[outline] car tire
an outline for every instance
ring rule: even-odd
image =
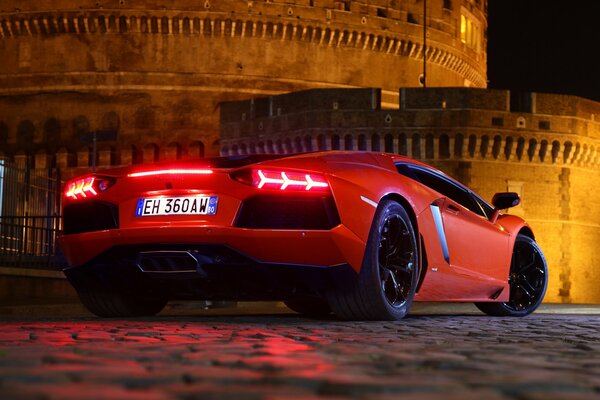
[[[143,297],[115,292],[92,290],[78,291],[78,293],[81,301],[86,308],[95,315],[108,318],[115,317],[132,317],[153,316],[159,313],[165,307],[167,300],[161,297]]]
[[[284,301],[284,304],[293,311],[307,317],[312,318],[325,318],[331,314],[331,310],[328,303],[326,299],[318,299],[296,299],[288,300]]]
[[[407,314],[412,305],[418,281],[419,255],[414,226],[403,205],[391,200],[382,200],[378,205],[370,231],[365,250],[362,266],[356,283],[350,287],[331,291],[327,297],[330,307],[337,317],[347,320],[399,320]]]
[[[511,264],[509,278],[510,294],[508,302],[490,302],[474,303],[478,308],[485,313],[492,316],[511,316],[522,317],[530,314],[536,310],[543,300],[547,286],[547,264],[544,256],[541,250],[535,241],[530,237],[523,235],[518,235],[514,247]]]

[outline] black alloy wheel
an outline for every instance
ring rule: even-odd
[[[523,235],[518,235],[513,250],[510,272],[508,279],[510,290],[509,301],[498,303],[476,303],[477,307],[487,314],[495,316],[524,316],[529,314],[536,310],[543,300],[547,286],[547,264],[544,256],[541,250],[535,241],[530,237]]]
[[[332,310],[339,318],[350,320],[398,320],[404,317],[410,309],[414,298],[418,281],[419,254],[417,245],[415,229],[407,212],[400,203],[390,200],[382,200],[379,204],[375,214],[366,246],[362,266],[356,284],[348,288],[335,290],[328,294],[328,300]]]
[[[416,249],[413,247],[413,243],[410,239],[410,230],[402,219],[399,214],[390,214],[383,224],[379,237],[378,265],[382,291],[387,301],[392,307],[399,308],[403,307],[409,299],[411,294],[411,289],[414,278],[415,268],[414,262]]]

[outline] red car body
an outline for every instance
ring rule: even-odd
[[[326,301],[329,289],[342,291],[360,276],[377,212],[383,201],[398,203],[410,218],[399,232],[414,231],[415,247],[406,251],[418,265],[411,301],[455,301],[507,303],[511,301],[510,275],[515,243],[520,235],[533,239],[533,232],[524,220],[512,215],[504,215],[448,176],[420,162],[396,155],[368,152],[324,152],[285,156],[246,156],[138,166],[109,170],[67,182],[64,199],[64,232],[59,241],[70,266],[65,272],[80,294],[115,291],[150,292],[167,299],[182,298],[236,300],[289,300],[311,298],[319,304],[332,305]],[[533,279],[533,286],[546,286],[545,260]],[[364,310],[354,318],[375,318]],[[401,285],[392,276],[392,290],[398,291]],[[105,282],[103,288],[89,284],[90,280]],[[137,314],[124,312],[108,313],[99,311],[98,315]],[[532,302],[539,304],[543,293]]]

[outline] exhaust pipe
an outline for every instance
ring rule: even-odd
[[[142,272],[151,273],[167,274],[186,273],[194,273],[203,278],[207,278],[207,274],[202,265],[215,262],[211,258],[189,251],[148,251],[146,252],[140,252],[137,257],[136,263],[138,267]]]

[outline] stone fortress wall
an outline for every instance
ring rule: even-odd
[[[81,136],[91,131],[105,130],[117,132],[117,140],[100,143],[99,165],[108,166],[175,158],[191,158],[219,153],[218,102],[233,100],[319,87],[381,87],[384,106],[393,107],[398,105],[397,87],[418,86],[423,60],[423,1],[379,1],[305,0],[298,1],[174,0],[167,3],[154,0],[43,0],[32,2],[0,1],[0,152],[6,155],[35,156],[40,168],[57,165],[67,174],[80,172],[91,164],[90,145],[81,141]],[[487,2],[483,0],[428,0],[427,26],[428,85],[486,87],[486,26]]]
[[[513,93],[497,90],[454,88],[407,89],[400,89],[400,108],[395,110],[381,109],[379,89],[316,90],[222,104],[221,142],[223,155],[271,152],[280,153],[319,150],[362,150],[398,153],[424,161],[435,166],[461,181],[488,200],[498,191],[517,191],[522,197],[522,204],[508,212],[523,216],[532,225],[538,241],[545,252],[550,267],[549,286],[546,302],[600,303],[600,290],[597,284],[600,280],[600,196],[596,186],[600,181],[600,103],[577,97],[536,93]]]

